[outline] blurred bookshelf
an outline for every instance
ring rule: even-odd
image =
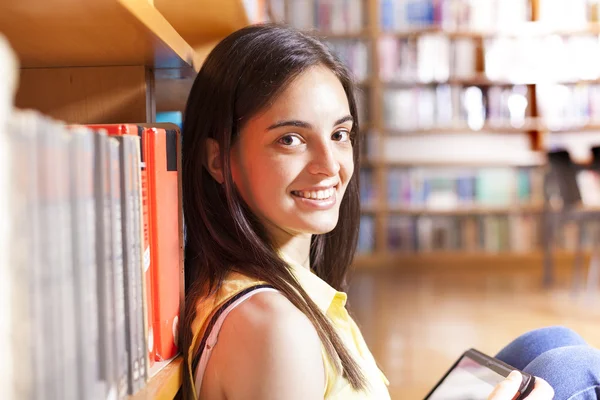
[[[455,265],[474,259],[473,265],[526,261],[541,264],[542,254],[541,234],[544,209],[544,177],[547,172],[546,151],[552,147],[594,136],[600,131],[600,33],[598,0],[567,2],[549,0],[485,1],[439,0],[271,0],[277,10],[276,19],[323,37],[361,83],[357,96],[364,139],[360,177],[362,211],[359,247],[355,263],[357,267],[427,265],[443,260]],[[564,239],[559,260],[569,260],[569,240]]]

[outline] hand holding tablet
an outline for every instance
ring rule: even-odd
[[[496,386],[490,395],[487,400],[513,400],[517,399],[532,400],[551,400],[554,396],[554,392],[550,385],[547,382],[540,378],[535,378],[533,389],[526,397],[522,397],[519,391],[523,378],[522,374],[519,371],[513,370],[506,379]]]
[[[461,356],[441,380],[427,396],[424,400],[551,400],[554,394],[552,388],[542,379],[536,378],[529,374],[517,371],[512,367],[497,359],[488,356],[474,349],[470,349]]]

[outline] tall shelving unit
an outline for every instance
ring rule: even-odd
[[[454,266],[497,267],[542,265],[542,247],[524,251],[433,251],[399,252],[390,250],[388,243],[388,219],[395,214],[410,217],[425,216],[446,216],[453,217],[527,214],[541,218],[543,206],[538,195],[537,201],[528,204],[500,206],[474,206],[439,210],[424,207],[394,206],[388,202],[388,175],[392,168],[457,168],[520,167],[544,169],[548,138],[555,132],[587,132],[598,131],[600,127],[597,120],[582,122],[566,121],[560,126],[548,124],[540,113],[539,94],[541,85],[549,83],[558,84],[598,84],[600,80],[580,77],[570,80],[549,80],[543,76],[516,80],[508,79],[491,79],[486,72],[485,53],[488,40],[506,38],[521,40],[529,38],[556,36],[567,38],[585,35],[599,35],[598,5],[592,5],[591,20],[583,26],[558,27],[540,20],[541,0],[531,0],[527,3],[529,19],[524,23],[504,29],[445,29],[436,25],[399,31],[385,31],[382,26],[382,3],[389,0],[363,0],[362,4],[364,16],[364,28],[356,32],[332,32],[313,26],[311,30],[328,41],[362,41],[368,44],[370,70],[368,78],[359,80],[359,88],[367,93],[368,121],[361,121],[369,153],[363,158],[361,167],[371,170],[371,178],[377,193],[373,202],[363,205],[361,214],[374,217],[373,231],[374,241],[371,252],[357,254],[355,265],[362,268],[387,266],[397,268],[450,268]],[[401,131],[386,126],[384,115],[384,91],[396,88],[433,87],[442,84],[463,87],[500,87],[509,88],[519,85],[527,88],[528,109],[526,117],[518,126],[486,120],[482,126],[474,129],[462,124]],[[414,40],[422,35],[440,35],[453,40],[460,39],[472,41],[475,46],[475,72],[469,76],[457,78],[451,76],[443,81],[423,82],[408,80],[387,82],[381,76],[381,59],[379,45],[383,37]],[[529,155],[512,160],[507,157],[496,159],[455,160],[429,159],[413,160],[391,159],[384,154],[395,138],[436,139],[440,135],[471,135],[474,142],[484,135],[518,136],[527,138]],[[325,2],[312,0],[301,2],[312,8],[316,22],[320,3],[336,4],[336,0]],[[284,0],[286,12],[282,20],[295,26],[289,12],[291,4],[299,0]],[[568,251],[561,251],[557,258],[558,263],[570,263],[573,255]],[[331,8],[324,20],[331,24],[332,13]]]
[[[155,123],[156,111],[182,110],[194,78],[208,53],[222,38],[234,31],[255,22],[252,15],[259,15],[264,3],[259,1],[229,0],[52,0],[44,2],[26,0],[2,2],[0,15],[0,34],[5,36],[19,59],[21,71],[15,107],[35,109],[51,117],[72,124]],[[183,365],[181,355],[167,362],[155,362],[147,385],[129,399],[173,399],[181,386]]]

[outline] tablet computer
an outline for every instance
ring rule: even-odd
[[[501,382],[515,369],[502,361],[486,355],[474,349],[470,349],[461,356],[427,396],[424,400],[486,400],[496,386]],[[530,393],[534,386],[535,381],[535,377],[522,371],[523,380],[516,399],[523,399]]]

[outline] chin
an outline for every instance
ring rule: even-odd
[[[325,234],[331,232],[337,225],[337,219],[333,221],[328,220],[314,221],[306,221],[303,227],[302,231],[312,234]]]

